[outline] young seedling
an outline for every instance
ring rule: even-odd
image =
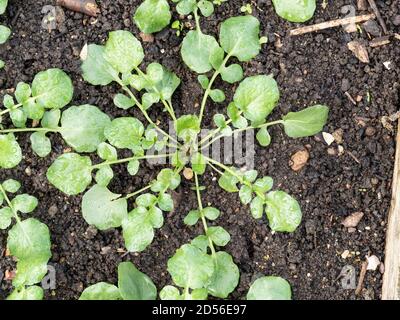
[[[38,204],[38,200],[34,197],[27,194],[18,194],[12,200],[8,194],[13,194],[18,192],[21,186],[19,182],[12,179],[0,183],[0,229],[5,230],[15,223],[8,232],[7,246],[11,255],[17,259],[17,268],[16,275],[12,281],[15,290],[9,295],[7,299],[12,300],[41,300],[43,297],[43,289],[35,284],[40,282],[47,273],[47,264],[51,256],[51,247],[49,230],[47,226],[36,219],[32,218],[22,220],[19,214],[28,214],[35,210]]]
[[[286,20],[292,22],[304,22],[310,20],[313,16],[316,9],[316,0],[295,0],[297,1],[289,0],[272,0],[276,13],[281,17]]]
[[[181,81],[174,73],[155,62],[148,64],[145,70],[140,67],[144,59],[142,44],[130,32],[121,30],[111,32],[104,46],[92,44],[84,47],[81,53],[83,78],[93,85],[107,85],[114,83],[120,86],[120,92],[114,96],[114,105],[125,110],[136,108],[147,122],[146,126],[137,118],[130,116],[111,119],[94,106],[87,105],[69,108],[62,113],[59,109],[69,103],[72,97],[72,87],[67,88],[70,83],[60,71],[51,71],[46,79],[56,72],[62,80],[62,89],[55,85],[59,80],[39,86],[42,90],[38,97],[34,79],[32,93],[25,95],[43,108],[54,108],[39,116],[42,126],[37,128],[21,128],[0,130],[0,167],[7,168],[17,165],[22,157],[13,133],[32,130],[34,150],[44,156],[50,151],[48,143],[39,143],[47,132],[59,132],[75,152],[60,155],[47,170],[47,177],[51,184],[69,196],[85,192],[82,202],[82,214],[87,223],[101,230],[121,227],[126,248],[131,252],[144,251],[153,241],[156,229],[161,228],[164,222],[163,212],[173,211],[174,204],[170,192],[180,186],[182,169],[189,167],[193,170],[197,205],[184,219],[185,224],[190,226],[200,222],[205,232],[181,247],[168,262],[168,270],[175,285],[166,287],[159,292],[162,299],[206,299],[209,295],[226,299],[239,282],[239,270],[230,254],[221,250],[231,239],[228,231],[214,223],[221,213],[217,208],[203,206],[201,193],[206,187],[200,184],[201,175],[209,168],[221,176],[218,181],[221,188],[229,192],[238,192],[242,204],[249,204],[251,214],[258,219],[265,214],[273,231],[293,232],[301,222],[301,210],[297,201],[284,191],[273,190],[273,179],[268,176],[260,176],[256,170],[245,170],[227,165],[203,154],[203,150],[221,138],[248,130],[256,130],[259,143],[266,147],[272,142],[268,129],[275,125],[282,125],[286,134],[293,138],[312,136],[321,131],[327,120],[328,108],[320,104],[297,112],[290,112],[279,120],[267,121],[268,116],[274,111],[280,96],[278,86],[272,75],[254,75],[243,79],[243,70],[239,62],[248,62],[258,54],[264,41],[260,36],[260,25],[257,19],[249,15],[229,18],[220,25],[219,39],[202,33],[197,12],[199,3],[182,0],[179,4],[195,3],[189,8],[196,18],[196,30],[189,31],[182,42],[181,57],[188,67],[199,74],[198,79],[204,91],[198,114],[177,114],[171,98]],[[169,159],[172,168],[163,168],[147,186],[137,186],[135,191],[122,195],[113,193],[108,186],[113,177],[112,166],[125,163],[129,175],[137,174],[142,159]],[[215,114],[214,119],[215,126],[205,138],[199,138],[205,111],[209,96],[216,104],[225,101],[225,93],[214,85],[219,76],[225,82],[238,84],[235,93],[224,114]],[[170,135],[148,113],[149,108],[159,103],[172,121],[177,137]],[[92,159],[79,153],[96,151],[101,161],[93,164]],[[20,105],[12,103],[4,113],[24,108],[24,102],[18,101]],[[131,154],[128,158],[118,158],[118,149],[129,149]],[[134,199],[133,209],[128,209],[131,198]],[[111,292],[115,297],[117,290],[112,287]],[[51,85],[57,89],[46,92]],[[94,174],[96,183],[90,187]],[[229,64],[233,58],[239,63]]]
[[[160,31],[170,24],[171,16],[170,7],[167,0],[145,0],[137,9],[133,18],[134,21],[142,33],[154,33]],[[198,16],[199,12],[205,17],[211,16],[214,11],[214,4],[219,5],[227,0],[218,1],[198,0],[173,0],[176,5],[177,12],[181,15],[188,15],[192,13],[194,14],[197,26],[198,26],[199,17]]]
[[[241,5],[240,11],[243,13],[252,14],[252,7],[250,3],[248,3],[246,4],[242,6]]]
[[[2,25],[0,25],[0,45],[4,44],[7,41],[11,34],[11,30],[7,27]],[[8,1],[9,0],[0,0],[0,15],[4,14],[5,11],[7,7]],[[4,67],[5,63],[0,58],[0,69],[2,69]]]
[[[157,290],[153,282],[148,276],[141,272],[130,262],[121,262],[118,267],[118,287],[114,285],[104,282],[100,282],[85,289],[78,300],[155,300],[157,296]]]

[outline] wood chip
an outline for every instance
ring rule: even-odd
[[[309,152],[305,149],[297,151],[295,154],[294,153],[291,157],[290,166],[293,171],[300,171],[307,163],[309,159]]]
[[[140,36],[144,42],[153,43],[154,41],[154,36],[151,34],[147,34],[142,32],[141,31]]]
[[[368,9],[367,0],[357,0],[357,6],[358,10],[362,11],[366,11]]]
[[[374,255],[367,257],[368,266],[367,264],[367,270],[370,270],[375,271],[381,263],[378,257]]]
[[[58,5],[66,8],[73,11],[83,13],[93,17],[96,17],[100,10],[95,0],[57,0],[56,4]]]
[[[364,215],[364,213],[362,212],[355,212],[345,218],[341,224],[345,226],[347,228],[356,228],[359,223]]]
[[[290,36],[295,36],[326,29],[341,26],[352,24],[355,24],[367,21],[375,18],[375,14],[366,14],[368,15],[364,15],[333,20],[313,25],[294,29],[289,32]]]
[[[390,37],[388,36],[384,36],[382,37],[374,38],[373,40],[369,42],[370,47],[377,47],[389,44],[390,42]]]
[[[190,168],[186,168],[183,170],[183,174],[184,176],[187,180],[191,180],[193,178],[194,174],[192,169]]]
[[[330,146],[335,140],[334,136],[331,134],[326,132],[322,132],[322,134],[323,138],[328,146]]]
[[[335,130],[332,135],[333,135],[334,139],[335,139],[336,143],[341,144],[343,143],[343,130],[344,129],[340,128],[336,130]]]
[[[360,275],[357,287],[355,291],[355,294],[358,295],[360,294],[363,288],[363,285],[365,276],[367,269],[368,264],[365,260],[365,262],[363,262],[360,273]]]
[[[368,52],[365,46],[360,42],[356,40],[352,41],[347,44],[349,50],[353,52],[353,53],[357,58],[359,60],[364,63],[368,63],[370,62]]]

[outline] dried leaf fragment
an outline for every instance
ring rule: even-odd
[[[302,169],[307,163],[309,158],[309,152],[305,149],[297,151],[295,154],[294,153],[291,157],[291,163],[290,165],[292,170],[294,171],[298,171]]]
[[[347,45],[349,50],[353,52],[357,59],[364,63],[368,63],[370,62],[368,52],[366,48],[361,42],[355,40],[350,42]]]
[[[354,212],[343,220],[342,225],[343,225],[347,228],[356,228],[359,223],[364,215],[364,213],[362,212]]]

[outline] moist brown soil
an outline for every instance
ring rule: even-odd
[[[379,270],[367,272],[362,293],[358,298],[353,291],[342,288],[339,276],[344,265],[354,266],[358,277],[365,255],[374,254],[383,260],[387,214],[390,202],[395,145],[393,133],[383,128],[380,120],[382,116],[393,114],[399,107],[400,51],[399,41],[377,48],[368,48],[371,61],[368,65],[359,62],[345,46],[351,40],[368,38],[365,32],[348,34],[341,28],[290,38],[285,34],[297,25],[283,21],[274,13],[270,0],[252,1],[253,13],[262,23],[261,32],[269,37],[269,42],[255,59],[243,65],[246,75],[273,74],[279,83],[282,99],[271,117],[276,119],[290,110],[297,110],[316,103],[328,104],[332,110],[325,131],[343,130],[344,154],[338,155],[336,142],[329,147],[319,136],[296,140],[287,138],[279,127],[272,130],[273,141],[269,148],[256,147],[256,170],[275,179],[275,187],[289,192],[300,201],[304,217],[301,226],[292,234],[272,233],[265,218],[258,222],[251,217],[248,207],[241,205],[236,194],[229,194],[219,189],[210,171],[205,174],[203,183],[209,188],[203,193],[204,201],[220,208],[223,214],[216,222],[228,230],[233,238],[225,250],[232,254],[241,271],[240,284],[230,298],[243,299],[251,282],[261,275],[279,275],[291,282],[294,299],[380,299],[382,276]],[[142,253],[125,255],[118,250],[124,248],[120,230],[96,232],[83,220],[80,210],[81,196],[67,197],[49,184],[45,177],[46,169],[67,147],[58,136],[52,135],[53,149],[52,155],[41,160],[31,152],[28,135],[19,134],[18,139],[23,149],[24,159],[16,169],[0,171],[0,181],[9,178],[20,179],[25,190],[40,199],[40,204],[34,215],[50,227],[53,255],[50,262],[57,271],[57,289],[46,291],[46,299],[77,299],[85,287],[100,281],[116,282],[116,270],[119,262],[129,260],[151,277],[159,289],[172,282],[165,266],[177,248],[202,232],[200,227],[188,227],[183,224],[184,215],[196,206],[195,194],[190,189],[194,181],[184,181],[175,194],[176,209],[165,217],[165,225],[158,231],[152,245]],[[14,33],[8,43],[0,48],[0,55],[7,65],[0,73],[0,90],[1,95],[21,81],[31,82],[37,72],[53,67],[63,68],[72,78],[75,86],[74,105],[93,103],[113,117],[128,114],[113,106],[112,99],[118,88],[113,86],[95,87],[83,81],[80,72],[79,52],[85,43],[103,43],[109,31],[120,29],[130,30],[139,38],[139,31],[130,19],[139,1],[101,0],[101,15],[96,19],[65,10],[65,22],[55,30],[49,32],[41,27],[42,8],[56,1],[49,0],[11,0],[7,14],[1,21],[11,26]],[[182,37],[176,37],[174,30],[166,29],[156,35],[153,43],[143,43],[146,54],[145,64],[155,60],[174,71],[183,81],[173,100],[178,115],[197,112],[202,94],[195,75],[182,63],[179,52]],[[153,178],[159,169],[144,163],[137,177],[129,177],[124,166],[115,167],[116,176],[110,186],[112,191],[124,193],[132,192]],[[216,35],[220,23],[227,18],[238,14],[245,1],[231,0],[219,6],[211,17],[200,19],[204,32]],[[400,1],[377,1],[390,32],[399,32]],[[358,1],[329,1],[325,10],[319,5],[311,24],[341,17],[341,7]],[[309,149],[310,157],[307,165],[299,172],[292,171],[289,164],[291,155],[305,146]],[[355,232],[350,234],[341,224],[343,218],[357,210],[365,213]],[[15,261],[4,255],[7,231],[0,233],[1,272],[15,268]],[[227,104],[210,104],[206,113],[206,125],[211,125],[211,115],[225,110]],[[152,109],[151,116],[166,124],[167,118],[159,105]],[[4,298],[11,290],[11,281],[2,281],[0,298]],[[229,102],[235,87],[218,82],[216,86],[224,88]],[[354,98],[361,96],[361,101],[354,106],[345,95],[346,90]],[[348,249],[351,254],[344,260],[341,255]],[[382,64],[390,60],[390,71]],[[185,22],[193,26],[193,21],[185,18]],[[134,110],[129,113],[143,119]]]

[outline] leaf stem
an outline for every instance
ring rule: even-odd
[[[208,239],[210,248],[212,253],[213,258],[216,258],[216,251],[211,238],[207,235],[208,229],[207,221],[203,212],[203,207],[200,193],[200,189],[199,185],[198,176],[196,172],[195,174],[196,192],[199,210],[200,211],[200,215],[205,233]]]
[[[141,189],[129,194],[124,197],[124,199],[128,200],[128,199],[133,197],[149,189],[153,186],[153,183],[152,183],[147,186]]]
[[[196,28],[197,32],[202,33],[199,19],[198,11],[198,7],[195,7],[197,8],[193,11],[194,17],[195,18]]]
[[[231,54],[227,54],[227,55],[221,64],[220,67],[216,70],[215,71],[211,79],[210,80],[206,90],[203,97],[200,109],[199,118],[200,124],[201,124],[204,112],[207,99],[211,91],[212,86],[217,77],[221,72],[225,66],[227,62],[231,56]]]
[[[6,129],[0,130],[0,134],[9,133],[28,132],[60,132],[61,130],[61,128],[60,127],[56,128],[42,128],[38,127],[40,128],[24,128]]]
[[[99,164],[95,165],[92,166],[93,169],[98,169],[104,166],[109,165],[119,164],[124,163],[135,160],[152,159],[168,157],[172,156],[172,154],[162,154],[160,155],[155,155],[135,156],[131,157],[115,160],[109,161],[105,161]]]
[[[161,99],[161,101],[168,112],[175,123],[177,120],[174,111],[170,105],[165,100]],[[151,83],[151,82],[148,77],[140,68],[136,67],[135,68],[136,72],[146,79],[147,81]],[[159,90],[153,85],[152,84],[152,89],[156,91],[156,93],[160,94]]]
[[[141,111],[144,116],[148,122],[154,126],[156,130],[157,130],[162,134],[169,138],[171,140],[180,145],[179,142],[163,130],[156,125],[149,116],[148,114],[141,103],[140,103],[136,97],[132,92],[127,86],[122,86],[122,89],[128,93],[129,95],[134,101]]]
[[[236,133],[242,132],[248,130],[255,129],[259,129],[265,127],[267,127],[278,124],[282,124],[283,122],[283,120],[278,120],[276,121],[270,122],[254,127],[255,126],[251,126],[244,128],[236,129],[232,131],[232,135],[234,135]],[[201,145],[201,149],[199,150],[202,150],[214,143],[216,141],[223,137],[224,137],[224,135],[220,135],[211,140],[211,141],[203,146]],[[217,133],[222,130],[218,129],[214,130],[216,131],[219,130]],[[202,144],[204,139],[199,143]],[[208,139],[210,138],[205,137]]]

